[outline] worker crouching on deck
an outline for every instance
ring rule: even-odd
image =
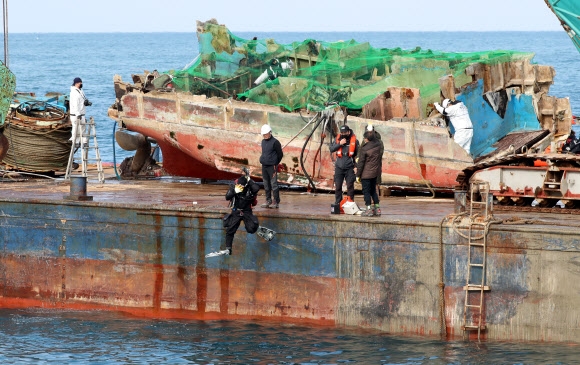
[[[242,176],[236,180],[234,185],[231,185],[225,196],[226,200],[230,201],[232,212],[226,215],[223,220],[223,224],[226,231],[226,248],[228,251],[227,255],[231,255],[234,236],[243,219],[245,228],[248,233],[253,234],[259,229],[259,222],[257,217],[253,215],[252,209],[257,203],[257,194],[259,190],[259,186],[247,176]]]
[[[356,178],[354,173],[355,159],[358,153],[359,143],[355,136],[347,125],[340,126],[340,133],[337,137],[335,142],[331,143],[330,148],[330,153],[337,152],[335,164],[334,184],[335,186],[335,204],[338,205],[341,203],[343,195],[342,188],[343,182],[346,181],[347,191],[347,195],[350,201],[354,201],[354,183]]]

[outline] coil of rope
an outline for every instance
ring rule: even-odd
[[[65,114],[57,108],[47,105],[41,109],[35,104],[39,109],[31,109],[17,110],[7,118],[4,133],[10,142],[10,147],[3,162],[7,167],[25,171],[38,172],[60,172],[66,170],[70,148],[71,125],[67,122]]]

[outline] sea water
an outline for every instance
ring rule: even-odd
[[[0,363],[13,364],[110,364],[344,364],[561,364],[580,363],[580,347],[574,344],[546,344],[497,342],[441,341],[435,338],[406,337],[371,331],[297,326],[272,322],[216,321],[165,321],[128,318],[120,314],[106,312],[49,311],[33,310],[0,310]],[[191,33],[21,34],[10,34],[8,66],[17,77],[17,91],[34,92],[41,96],[48,92],[68,93],[74,77],[82,77],[86,95],[93,103],[86,113],[95,118],[101,153],[104,161],[120,160],[133,154],[113,145],[114,122],[107,117],[107,109],[115,100],[112,76],[118,74],[129,81],[132,74],[156,70],[181,69],[197,56],[197,41],[193,29]],[[476,32],[352,33],[238,33],[243,37],[273,38],[282,44],[309,38],[331,41],[355,39],[360,42],[368,41],[375,47],[421,48],[453,52],[468,52],[500,49],[534,52],[536,63],[554,66],[557,74],[550,94],[559,97],[569,96],[574,114],[580,114],[580,88],[579,55],[566,34],[562,32]]]
[[[129,318],[118,313],[74,311],[30,310],[0,310],[0,363],[5,364],[214,364],[424,364],[571,364],[580,362],[580,349],[579,345],[514,343],[492,341],[479,343],[475,341],[442,341],[438,339],[394,336],[381,332],[339,328],[310,327],[261,321],[172,321]]]
[[[97,125],[98,141],[102,159],[111,163],[115,156],[117,164],[125,157],[131,156],[135,153],[124,151],[113,144],[115,124],[107,115],[107,110],[115,101],[113,78],[115,74],[121,75],[124,81],[130,81],[133,74],[156,70],[160,72],[184,68],[199,54],[196,35],[192,28],[192,33],[118,33],[52,34],[48,33],[30,34],[10,34],[9,39],[9,67],[16,76],[18,92],[34,92],[38,95],[44,95],[48,92],[58,92],[68,94],[74,77],[82,77],[84,92],[93,105],[87,108],[87,115],[93,116]],[[412,49],[416,47],[449,52],[469,52],[491,50],[515,50],[535,53],[534,63],[555,66],[556,76],[550,94],[559,97],[570,97],[573,113],[580,115],[580,55],[564,31],[558,32],[419,32],[403,33],[391,32],[273,33],[236,33],[242,37],[250,40],[254,35],[260,38],[272,38],[281,43],[289,43],[310,38],[327,41],[349,40],[354,39],[360,42],[368,42],[375,47]]]

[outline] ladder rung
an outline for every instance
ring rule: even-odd
[[[473,325],[466,325],[462,327],[465,329],[463,330],[479,330],[477,329],[485,330],[486,328],[486,326],[484,325],[479,326]]]
[[[482,267],[485,265],[483,264],[470,263],[467,265],[472,266],[478,267]]]
[[[472,308],[481,308],[481,306],[477,305],[471,305],[467,304],[466,306],[465,304],[465,307]]]
[[[482,287],[481,285],[480,285],[468,284],[470,285],[463,286],[463,290],[478,291],[480,291]],[[483,286],[483,289],[485,291],[489,291],[491,287],[487,286]]]
[[[473,205],[487,205],[487,202],[483,202],[473,201],[470,203]]]
[[[472,243],[470,241],[469,245],[472,246],[484,247],[485,245],[486,244]]]

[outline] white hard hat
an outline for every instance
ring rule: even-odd
[[[264,124],[261,128],[261,134],[264,135],[271,132],[271,129],[269,125],[268,124]]]
[[[450,99],[444,99],[441,105],[442,105],[443,108],[445,108],[449,105],[450,101]]]

